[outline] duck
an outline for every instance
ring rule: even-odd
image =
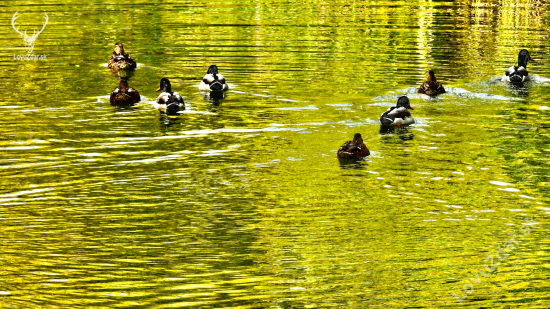
[[[229,89],[227,84],[223,75],[219,73],[217,65],[211,65],[208,70],[206,74],[199,85],[199,90],[204,91],[210,92],[211,95],[216,94],[221,94]]]
[[[124,48],[122,44],[117,42],[111,57],[107,65],[107,67],[115,71],[126,70],[136,70],[137,65],[134,59],[128,54],[124,53]]]
[[[140,97],[139,92],[135,89],[129,86],[127,80],[120,80],[119,86],[112,91],[110,95],[110,101],[111,105],[128,105],[137,103],[140,101]]]
[[[380,120],[381,126],[386,127],[399,127],[409,125],[415,122],[409,110],[414,110],[410,104],[409,98],[406,96],[402,96],[398,98],[396,105],[391,107],[381,115]]]
[[[535,61],[531,57],[529,53],[526,49],[522,49],[519,53],[518,58],[518,65],[510,67],[505,73],[506,74],[502,77],[502,81],[507,82],[513,83],[517,84],[529,81],[530,79],[528,72],[526,68],[529,61]]]
[[[337,153],[337,158],[355,158],[359,159],[371,155],[369,150],[364,143],[362,137],[360,133],[356,133],[352,141],[348,141],[343,144],[339,149]]]
[[[441,83],[437,82],[437,79],[433,70],[430,70],[428,73],[427,80],[419,87],[418,92],[418,93],[435,96],[446,92],[444,88]]]
[[[166,78],[162,78],[160,81],[160,87],[156,90],[157,92],[162,90],[162,93],[157,97],[156,102],[158,106],[159,111],[166,114],[173,115],[177,114],[180,110],[185,110],[184,102],[181,96],[176,92],[172,92],[170,81]]]

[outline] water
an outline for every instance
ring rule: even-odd
[[[0,4],[0,63],[3,82],[0,87],[0,247],[0,305],[7,308],[170,308],[174,307],[237,308],[318,308],[322,307],[377,308],[549,308],[547,275],[548,253],[548,144],[550,137],[547,3],[536,1],[435,1],[323,1],[275,2],[257,1],[197,1],[180,3],[146,2],[131,4],[111,1],[34,3],[19,0]],[[116,41],[120,41],[140,65],[129,83],[142,94],[142,101],[132,108],[110,107],[107,97],[118,82],[105,66]],[[403,94],[409,95],[417,124],[390,134],[380,134],[377,117]],[[153,104],[161,77],[168,77],[186,102],[187,111],[176,117],[161,116]],[[536,61],[528,65],[534,81],[522,88],[502,84],[498,77],[515,61],[520,49],[527,48]],[[196,88],[210,64],[217,64],[232,88],[221,102],[207,99]],[[48,56],[46,61],[14,61],[14,55],[26,55],[22,38],[9,26],[16,10],[21,29],[40,28],[45,11],[50,22],[37,39],[33,54]],[[339,164],[335,150],[359,131],[373,154],[361,163]],[[449,92],[432,99],[414,93],[431,68]]]

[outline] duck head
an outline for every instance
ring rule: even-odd
[[[215,75],[219,73],[218,71],[218,67],[215,65],[211,65],[208,70],[207,73],[207,74],[211,74],[215,76]]]
[[[528,61],[534,61],[530,56],[529,52],[525,49],[524,49],[520,51],[518,57],[518,67],[522,65],[525,69],[527,67]]]
[[[430,70],[428,73],[427,81],[434,81],[434,82],[438,80],[436,79],[434,71]]]
[[[171,85],[168,79],[166,78],[162,78],[160,81],[160,85],[158,89],[156,90],[157,92],[162,90],[164,92],[172,93],[171,89]]]
[[[354,136],[353,141],[353,143],[357,145],[358,144],[363,144],[363,140],[361,135],[360,133],[356,133]]]
[[[122,44],[118,42],[115,45],[114,53],[118,54],[116,55],[120,55],[124,54],[124,48]]]
[[[414,109],[410,106],[410,102],[407,96],[402,96],[400,97],[399,97],[397,102],[396,107],[405,107],[405,108],[413,110]]]

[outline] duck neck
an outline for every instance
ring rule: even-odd
[[[518,59],[518,67],[522,67],[526,68],[528,63],[528,60],[526,56],[520,55],[520,57]]]

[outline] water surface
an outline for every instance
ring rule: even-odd
[[[547,145],[550,141],[547,3],[540,1],[271,1],[113,2],[46,1],[39,3],[18,0],[0,4],[0,63],[3,82],[0,86],[0,246],[0,305],[7,308],[163,308],[186,307],[225,308],[548,308],[548,172]],[[142,94],[142,102],[128,109],[109,105],[108,94],[119,82],[105,66],[117,41],[141,64],[129,81]],[[377,117],[405,93],[411,100],[417,124],[390,134],[380,134]],[[161,77],[168,77],[186,102],[187,110],[177,117],[164,117],[154,108],[155,91]],[[41,27],[43,12],[50,18],[32,53],[47,56],[47,61],[14,61],[14,55],[26,55],[22,38],[10,27],[14,12],[19,10],[21,30]],[[521,48],[527,48],[536,61],[528,65],[534,81],[522,88],[501,84],[499,76],[516,61]],[[222,101],[205,98],[196,88],[210,64],[217,64],[232,88]],[[335,158],[338,147],[359,131],[373,154],[364,161],[343,165]],[[433,99],[415,93],[429,69],[433,69],[449,92]],[[515,234],[515,246],[505,258],[498,250]],[[487,271],[490,256],[499,268]]]

